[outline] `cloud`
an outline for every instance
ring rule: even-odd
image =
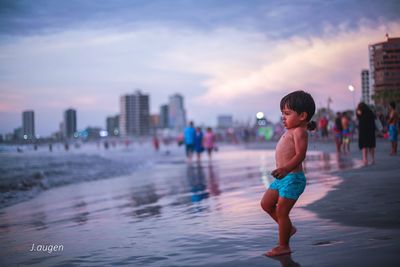
[[[196,66],[190,67],[188,59],[184,67],[211,75],[203,84],[207,89],[205,93],[197,97],[195,103],[207,103],[213,106],[223,106],[228,107],[244,98],[253,99],[256,104],[261,97],[267,103],[269,99],[264,97],[273,92],[288,92],[292,90],[304,89],[312,93],[316,98],[316,102],[325,104],[329,95],[334,99],[334,107],[342,109],[352,107],[352,98],[347,91],[347,84],[354,84],[358,90],[356,100],[357,102],[360,96],[360,70],[369,68],[368,44],[384,41],[386,31],[393,36],[400,36],[400,22],[393,22],[385,25],[381,24],[373,27],[367,24],[361,24],[356,30],[343,27],[332,36],[328,29],[324,35],[320,36],[305,37],[299,36],[284,40],[277,40],[271,43],[266,40],[248,39],[252,42],[261,42],[243,47],[238,43],[231,45],[237,49],[236,61],[203,57],[195,58]],[[242,71],[240,62],[246,62],[247,56],[243,52],[246,48],[260,58],[257,63],[246,65],[246,69]],[[220,63],[211,66],[206,65],[214,60]],[[192,49],[186,53],[194,53]],[[257,109],[262,109],[261,104]]]
[[[134,29],[124,30],[103,29],[99,30],[82,29],[65,31],[47,35],[37,35],[16,38],[11,42],[4,41],[0,43],[0,94],[20,99],[17,106],[22,108],[31,102],[42,110],[47,107],[52,110],[59,108],[60,112],[69,106],[74,106],[83,112],[90,112],[94,117],[80,123],[80,125],[103,123],[106,116],[118,112],[118,100],[120,95],[131,92],[137,87],[151,95],[152,112],[157,112],[160,104],[167,102],[168,96],[178,91],[185,95],[189,117],[197,121],[212,124],[217,114],[228,113],[244,120],[257,111],[266,111],[274,120],[280,113],[276,106],[283,94],[291,90],[304,89],[309,91],[315,96],[317,104],[324,104],[328,95],[334,99],[333,107],[340,109],[353,106],[346,89],[350,82],[360,89],[360,70],[368,67],[368,44],[383,41],[386,31],[395,37],[400,35],[400,22],[382,23],[375,26],[368,21],[360,21],[357,28],[348,28],[345,24],[336,26],[327,25],[322,35],[299,35],[281,39],[257,30],[245,30],[233,27],[219,27],[208,31],[184,27],[175,28],[153,24],[137,24]],[[2,97],[1,110],[5,112],[17,108],[5,104]]]

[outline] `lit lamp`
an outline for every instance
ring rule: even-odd
[[[262,112],[257,112],[256,117],[258,119],[263,119],[264,117],[264,113]]]
[[[263,112],[257,112],[256,116],[257,120],[257,125],[260,127],[266,126],[266,121],[265,116]]]
[[[353,106],[354,110],[356,109],[355,104],[355,87],[353,85],[349,85],[348,88],[349,91],[352,92],[353,98]]]

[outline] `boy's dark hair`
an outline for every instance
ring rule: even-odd
[[[301,90],[297,91],[295,91],[285,96],[281,99],[280,105],[280,109],[282,110],[286,107],[300,114],[303,112],[307,113],[306,121],[309,121],[308,127],[309,130],[314,130],[316,127],[316,123],[313,121],[310,122],[311,119],[315,113],[315,109],[316,109],[314,100],[310,94]]]
[[[394,109],[396,108],[396,103],[393,101],[388,104],[393,108],[391,109]]]

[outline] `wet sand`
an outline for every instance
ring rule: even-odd
[[[400,156],[389,156],[390,146],[388,142],[382,140],[377,143],[375,164],[356,169],[351,170],[332,172],[337,175],[343,178],[343,182],[337,186],[324,198],[308,206],[307,209],[316,212],[319,217],[329,219],[346,225],[353,226],[400,229],[400,201],[399,197],[400,187]],[[332,145],[316,144],[321,150],[332,151]],[[361,159],[361,153],[357,150],[352,152],[352,156]]]
[[[306,190],[291,213],[291,217],[298,230],[291,243],[293,254],[272,259],[261,255],[277,243],[277,226],[260,208],[259,201],[270,181],[265,173],[272,168],[274,151],[257,148],[240,149],[223,147],[212,162],[187,164],[181,156],[170,155],[161,160],[152,168],[116,178],[82,183],[51,189],[28,201],[0,210],[0,264],[6,266],[177,266],[397,266],[400,259],[400,235],[394,205],[384,205],[387,196],[368,194],[380,185],[380,193],[397,193],[398,185],[396,176],[399,166],[396,162],[399,158],[384,158],[385,144],[379,142],[376,165],[359,169],[360,151],[353,151],[353,157],[336,157],[333,144],[315,143],[310,142],[310,150],[319,150],[324,152],[310,152],[306,165],[308,183]],[[32,245],[64,245],[64,250],[50,253],[44,252],[30,252]],[[376,177],[391,173],[390,183],[383,183]],[[369,218],[377,214],[386,214],[381,218]],[[267,144],[266,148],[273,148],[275,144]]]

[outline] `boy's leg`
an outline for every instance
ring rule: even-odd
[[[264,211],[268,213],[275,222],[278,223],[278,220],[276,212],[279,196],[279,194],[277,190],[268,189],[264,194],[262,199],[261,202],[261,206]],[[290,233],[290,236],[294,235],[297,231],[297,229],[292,225]]]
[[[291,233],[292,225],[289,217],[289,213],[292,208],[296,202],[296,200],[279,197],[276,211],[276,215],[278,220],[279,230],[279,245],[270,251],[265,254],[268,256],[277,256],[285,254],[291,253],[291,250],[289,246],[289,241]]]
[[[284,246],[289,244],[289,240],[292,227],[292,224],[289,215],[290,210],[292,209],[297,200],[280,197],[278,200],[278,206],[276,211],[277,219],[278,217],[279,231],[279,244]]]
[[[262,209],[266,212],[277,222],[278,222],[278,220],[276,214],[276,206],[278,202],[279,195],[277,190],[269,189],[264,193],[264,194],[261,201],[261,205]]]

